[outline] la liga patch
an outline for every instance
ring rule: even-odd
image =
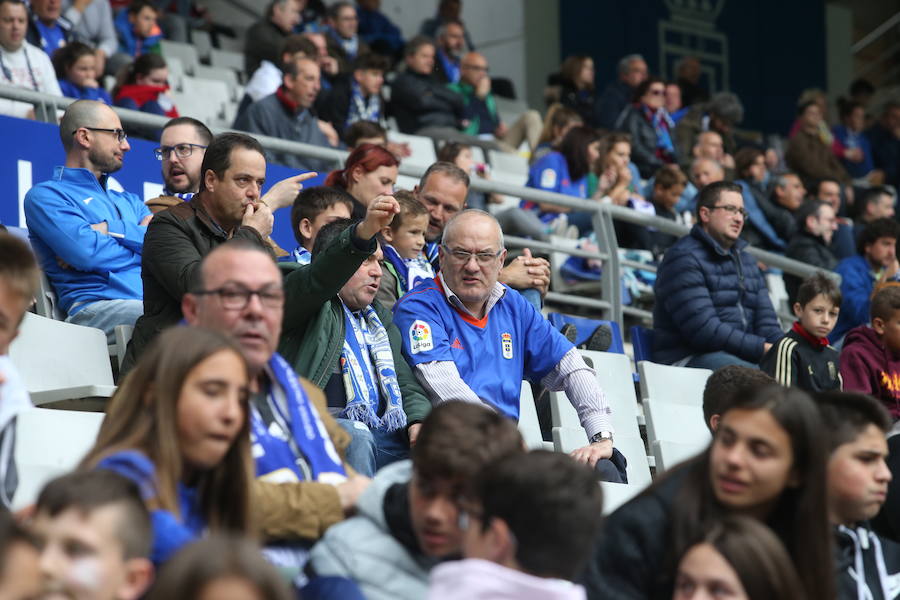
[[[430,325],[422,320],[415,320],[411,325],[408,332],[410,348],[410,353],[413,354],[430,351],[434,349],[434,343]]]

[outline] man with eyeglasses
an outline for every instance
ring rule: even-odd
[[[119,118],[114,111],[100,101],[78,100],[68,107],[60,123],[59,132],[66,155],[65,166],[56,168],[52,179],[36,185],[25,196],[24,208],[33,247],[67,317],[67,321],[104,330],[110,343],[115,343],[114,330],[117,325],[132,325],[143,312],[141,266],[145,234],[152,215],[137,195],[110,187],[109,176],[122,168],[124,155],[130,148]]]
[[[532,152],[536,147],[543,127],[540,115],[534,110],[528,110],[521,114],[509,128],[503,123],[498,112],[495,98],[492,92],[487,58],[477,52],[469,52],[462,58],[460,66],[461,75],[458,81],[447,86],[462,96],[465,104],[464,117],[466,125],[460,130],[465,134],[495,141],[503,151],[515,153],[522,142],[527,141]]]
[[[598,469],[603,480],[622,482],[620,472],[610,459],[613,455],[611,411],[592,371],[572,344],[518,293],[497,281],[506,254],[501,228],[494,217],[482,211],[471,209],[457,214],[447,223],[439,250],[440,272],[436,278],[423,281],[396,303],[393,317],[403,339],[403,352],[433,404],[453,400],[484,404],[512,419],[519,419],[521,382],[526,379],[554,391],[564,390],[578,413],[590,443],[572,453],[573,457]]]
[[[754,368],[765,353],[783,334],[771,302],[765,280],[754,257],[744,250],[748,243],[740,238],[748,214],[744,208],[741,186],[723,180],[701,188],[697,198],[696,223],[689,234],[676,242],[666,253],[658,269],[655,291],[653,361],[662,363],[715,370],[730,363]]]

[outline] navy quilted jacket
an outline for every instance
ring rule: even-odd
[[[687,356],[723,350],[755,364],[761,359],[765,342],[775,343],[783,335],[769,297],[765,281],[751,254],[742,251],[747,242],[740,240],[727,252],[696,224],[688,236],[683,237],[667,251],[659,268],[655,285],[654,332],[653,358],[657,362],[671,364]]]

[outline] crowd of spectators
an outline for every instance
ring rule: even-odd
[[[213,23],[194,2],[0,0],[0,61],[6,83],[75,99],[58,121],[65,162],[24,196],[30,245],[0,231],[0,417],[0,501],[9,506],[17,482],[7,440],[29,398],[7,354],[43,273],[69,323],[102,329],[111,345],[120,324],[134,328],[99,435],[75,472],[48,483],[27,515],[0,514],[0,591],[17,584],[21,599],[55,591],[86,598],[214,598],[241,584],[258,597],[351,598],[691,598],[696,590],[726,588],[745,598],[886,598],[896,596],[900,538],[887,438],[900,414],[900,226],[895,217],[900,154],[900,102],[871,103],[872,87],[856,81],[830,121],[827,95],[814,88],[801,93],[783,146],[741,128],[745,107],[732,92],[708,89],[700,57],[684,56],[667,82],[637,53],[619,59],[613,80],[598,86],[594,56],[569,56],[547,80],[546,107],[529,108],[505,122],[497,105],[513,91],[475,48],[458,0],[445,0],[409,41],[373,1],[273,0],[246,33],[245,94],[231,132],[214,136],[206,124],[180,112],[169,97],[168,68],[160,42]],[[490,179],[474,148],[528,157],[527,187],[617,207],[691,227],[683,238],[633,218],[616,221],[614,246],[644,252],[654,267],[652,361],[712,370],[702,405],[713,442],[600,523],[603,484],[628,484],[627,458],[616,448],[613,406],[566,330],[556,330],[543,315],[551,265],[528,249],[509,257],[506,234],[547,242],[565,236],[584,249],[597,248],[596,211],[525,200],[516,205],[472,188],[472,178]],[[523,379],[539,394],[557,393],[572,404],[587,442],[569,454],[525,450],[518,430]],[[164,192],[150,201],[108,185],[131,151],[128,132],[156,139]],[[436,140],[441,151],[411,190],[398,189],[399,171],[411,148],[387,140],[389,127]],[[263,148],[254,134],[350,151],[342,169],[328,161]],[[161,131],[126,131],[111,104],[170,117]],[[805,278],[761,264],[750,245],[812,265],[818,272]],[[284,251],[271,237],[275,220],[288,214],[297,247]],[[269,163],[298,171],[262,194]],[[3,100],[1,113],[34,119],[30,105]],[[770,285],[783,276],[785,306],[773,305]],[[785,333],[777,312],[785,308],[797,319]],[[585,279],[604,267],[585,259]],[[117,75],[113,89],[104,89],[104,74]],[[327,171],[323,185],[303,183]]]

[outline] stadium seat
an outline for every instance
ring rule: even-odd
[[[657,473],[661,473],[672,468],[677,465],[696,456],[705,450],[708,444],[700,446],[696,444],[683,444],[675,442],[662,440],[653,444],[653,455],[656,460],[656,465]]]
[[[419,183],[419,179],[412,177],[404,175],[398,175],[395,185],[395,190],[406,190],[411,192]]]
[[[636,485],[623,484],[606,482],[601,482],[601,486],[603,493],[603,514],[607,515],[612,513],[620,506],[626,503],[643,490],[643,488]]]
[[[171,92],[182,92],[183,90],[184,67],[181,59],[175,56],[169,56],[165,58],[168,69],[168,80]]]
[[[26,312],[18,337],[10,345],[10,356],[20,373],[34,405],[38,406],[68,400],[80,400],[90,398],[107,400],[115,390],[105,334],[101,330],[54,320]]]
[[[41,270],[38,295],[35,300],[35,310],[36,314],[46,318],[60,321],[65,319],[65,315],[59,307],[56,294],[44,272]]]
[[[528,160],[519,155],[495,150],[488,150],[488,156],[493,176],[499,173],[508,174],[522,179],[519,185],[523,185],[527,180],[529,172],[529,167]]]
[[[204,62],[209,62],[211,52],[213,47],[211,37],[209,32],[199,29],[192,29],[190,33],[191,40],[191,44],[196,48],[199,59]]]
[[[611,344],[607,352],[624,354],[624,344],[619,326],[617,322],[613,321],[593,319],[575,316],[562,313],[552,312],[548,314],[548,319],[555,329],[559,330],[566,324],[573,324],[577,329],[577,335],[574,344],[577,346],[584,344],[595,330],[602,325],[610,326],[612,338]]]
[[[243,74],[244,64],[244,57],[241,52],[212,48],[210,56],[210,62],[213,67],[229,68],[235,71],[240,75],[248,77],[252,74]]]
[[[228,68],[207,66],[201,64],[196,67],[194,77],[202,79],[223,82],[226,86],[228,94],[228,98],[231,103],[236,103],[240,101],[244,92],[243,88],[239,83],[237,73],[233,70]]]
[[[193,46],[189,44],[164,39],[160,41],[163,58],[168,59],[170,57],[176,57],[181,60],[185,74],[193,76],[196,68],[199,64],[199,59],[197,49]]]
[[[625,456],[627,463],[626,470],[629,487],[634,486],[638,491],[649,485],[652,481],[649,463],[643,441],[640,437],[624,437],[620,438],[617,436],[614,442],[615,448]],[[587,439],[583,429],[574,429],[559,427],[554,427],[552,433],[555,447],[558,452],[569,453],[588,444]]]
[[[641,390],[641,396],[643,400],[650,399],[669,402],[701,406],[703,393],[708,378],[712,374],[711,370],[657,364],[647,361],[638,361],[637,366],[640,374]]]
[[[472,145],[470,148],[472,155],[473,161],[477,164],[484,164],[488,161],[485,155],[484,149],[479,146]]]
[[[94,444],[100,427],[105,415],[101,413],[36,408],[20,413],[16,418],[15,459],[19,481],[12,503],[13,511],[34,504],[40,491],[48,481],[75,469]]]
[[[631,341],[633,348],[634,361],[637,363],[643,361],[650,361],[652,356],[653,332],[651,328],[635,325],[630,328],[631,337]]]
[[[655,459],[658,472],[662,472],[688,457],[701,453],[711,442],[711,435],[705,423],[701,406],[658,401],[648,399],[643,401],[644,413],[646,421],[648,444]]]
[[[520,397],[520,411],[518,424],[518,428],[525,442],[526,446],[530,449],[542,449],[553,450],[553,444],[549,442],[545,442],[542,436],[531,385],[527,380],[522,382]]]
[[[437,160],[435,150],[434,141],[429,137],[405,134],[394,131],[388,131],[388,141],[400,143],[407,143],[411,150],[411,155],[403,160],[404,164],[416,166],[426,169]]]
[[[581,281],[570,283],[562,276],[561,268],[571,255],[566,251],[578,249],[580,241],[568,238],[552,235],[549,242],[556,248],[550,255],[551,277],[550,287],[554,292],[563,293],[601,295],[602,287],[600,281]]]

